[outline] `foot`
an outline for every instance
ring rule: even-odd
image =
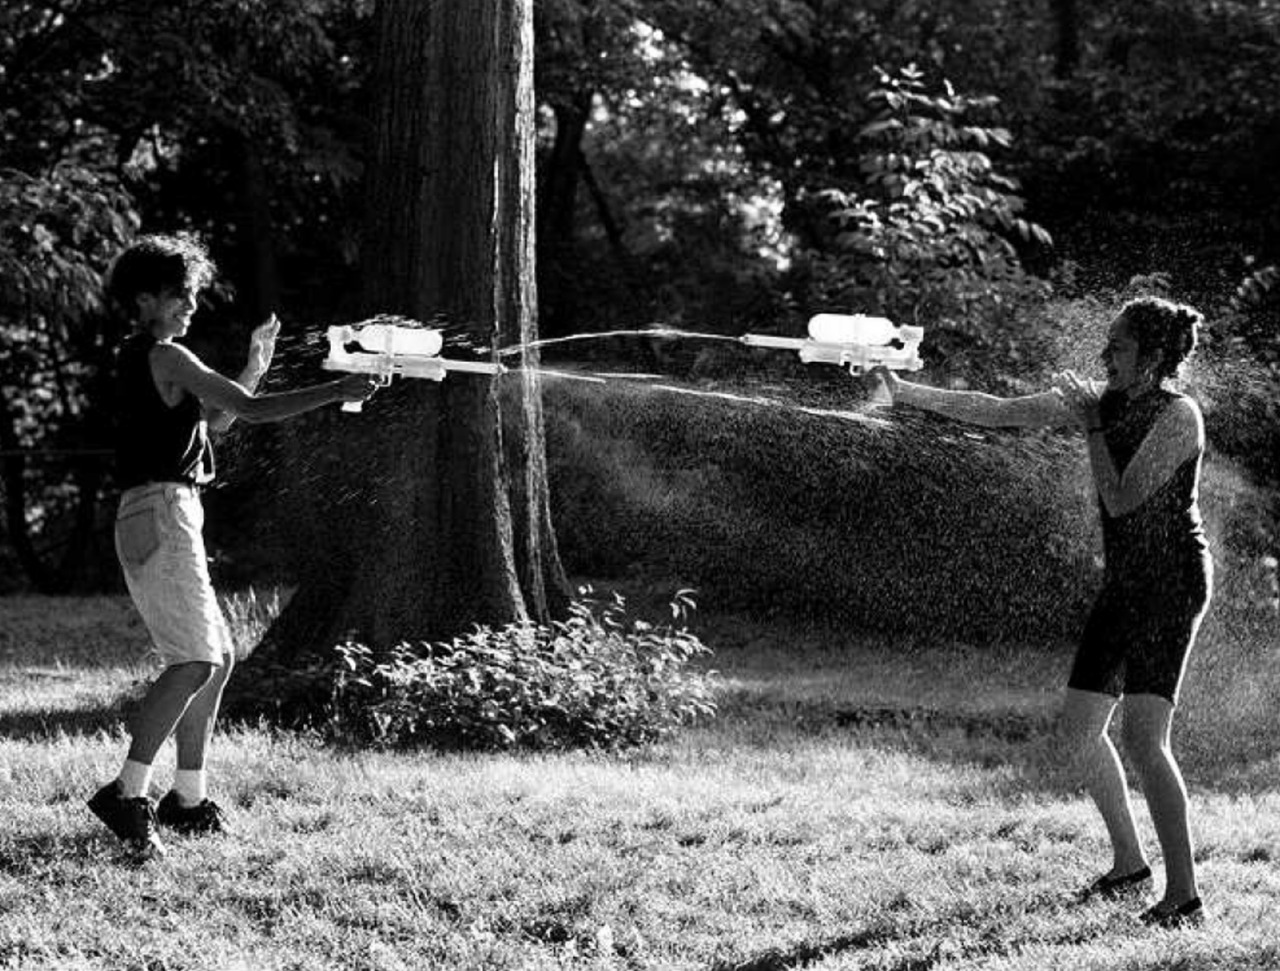
[[[196,835],[219,834],[227,832],[228,828],[223,812],[215,802],[207,798],[195,806],[184,806],[175,791],[170,791],[160,802],[157,809],[157,816],[159,823],[183,835]]]
[[[1204,910],[1201,899],[1197,896],[1179,905],[1173,905],[1162,902],[1142,913],[1139,918],[1142,923],[1152,926],[1168,929],[1174,929],[1201,924],[1204,919]]]
[[[1078,894],[1080,902],[1095,899],[1113,900],[1141,889],[1145,883],[1151,880],[1152,872],[1149,866],[1145,865],[1127,874],[1108,874],[1100,877]]]
[[[143,796],[127,799],[121,796],[118,783],[113,781],[99,789],[87,802],[89,808],[126,846],[134,857],[141,861],[163,857],[166,850],[157,831],[155,813],[150,800]]]

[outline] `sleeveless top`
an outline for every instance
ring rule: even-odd
[[[1135,509],[1121,516],[1110,515],[1100,500],[1106,575],[1110,580],[1165,583],[1207,568],[1208,546],[1198,500],[1198,481],[1202,450],[1179,465],[1175,472]],[[1105,392],[1100,401],[1104,440],[1118,472],[1122,474],[1162,413],[1174,399],[1186,397],[1159,387],[1132,399],[1119,392]]]
[[[196,397],[186,393],[178,404],[171,407],[161,397],[151,372],[149,356],[157,341],[150,333],[135,333],[123,341],[117,353],[115,377],[116,415],[115,438],[116,473],[120,487],[126,489],[152,482],[169,482],[199,485],[212,481],[214,469],[213,454],[201,405]]]

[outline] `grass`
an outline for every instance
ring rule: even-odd
[[[956,969],[1259,969],[1280,967],[1277,754],[1232,739],[1276,736],[1271,696],[1223,698],[1218,668],[1231,668],[1238,683],[1276,676],[1268,654],[1207,633],[1205,673],[1188,682],[1186,722],[1212,732],[1214,710],[1224,715],[1223,735],[1185,746],[1209,923],[1176,934],[1137,927],[1137,903],[1076,906],[1068,893],[1107,863],[1106,840],[1091,804],[1056,775],[1048,731],[1070,654],[1064,645],[981,650],[961,644],[867,638],[791,623],[705,615],[697,627],[723,677],[722,716],[712,725],[628,755],[485,756],[343,752],[262,726],[233,728],[214,743],[214,791],[236,824],[232,837],[202,841],[173,839],[168,860],[132,868],[82,803],[116,769],[124,748],[116,701],[147,670],[133,659],[146,640],[125,601],[6,598],[0,609],[0,967],[27,969],[314,969],[531,968],[952,971]],[[251,626],[255,606],[241,604],[239,625]]]

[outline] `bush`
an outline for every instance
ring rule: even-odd
[[[877,415],[850,403],[856,393],[844,375],[841,408],[799,410],[774,391],[755,396],[737,381],[738,399],[675,394],[633,383],[602,386],[561,383],[548,390],[548,434],[553,510],[562,555],[570,572],[599,578],[625,576],[695,586],[719,608],[789,615],[871,631],[937,633],[985,641],[1073,634],[1092,593],[1097,526],[1086,461],[1077,437],[975,430],[903,408]]]
[[[583,590],[572,604],[569,618],[546,625],[523,623],[496,628],[484,626],[446,643],[402,643],[381,655],[357,641],[335,646],[338,657],[304,671],[270,670],[253,688],[259,704],[290,709],[288,721],[318,729],[335,740],[360,745],[395,746],[424,745],[450,749],[505,749],[618,748],[652,741],[716,712],[712,697],[714,673],[691,670],[688,662],[709,651],[684,624],[692,602],[683,590],[671,604],[672,621],[664,626],[628,618],[621,595],[600,607]],[[288,700],[308,697],[328,697],[318,713]]]

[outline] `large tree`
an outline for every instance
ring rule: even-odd
[[[488,349],[523,346],[517,356],[503,358],[513,369],[499,378],[452,373],[442,382],[404,380],[372,399],[361,416],[323,415],[287,445],[290,467],[310,466],[314,476],[293,497],[312,504],[304,539],[312,555],[298,591],[256,656],[267,662],[324,649],[349,632],[375,645],[451,636],[473,623],[499,623],[552,617],[567,593],[550,522],[541,400],[530,342],[535,338],[532,35],[531,0],[478,5],[465,0],[421,4],[416,0],[384,0],[379,4],[362,259],[366,310],[448,321],[445,356],[458,343]]]

